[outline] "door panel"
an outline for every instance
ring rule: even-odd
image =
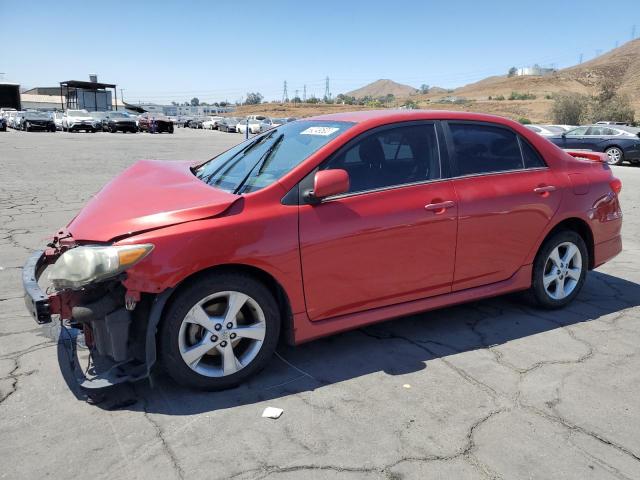
[[[457,214],[457,200],[451,181],[438,181],[333,199],[315,206],[301,205],[299,230],[301,255],[307,313],[313,321],[450,292],[455,258]],[[424,208],[429,204],[448,202],[447,208]]]
[[[561,200],[561,190],[535,193],[534,188],[546,186],[558,186],[553,173],[546,168],[454,179],[453,183],[459,200],[459,216],[457,250],[453,291],[460,290],[500,281],[511,277],[522,265],[527,254],[558,208]]]

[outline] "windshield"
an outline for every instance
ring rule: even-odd
[[[89,116],[88,112],[84,110],[68,110],[67,113],[70,116]]]
[[[28,119],[50,119],[49,114],[41,112],[28,112],[24,114],[24,117]]]
[[[126,114],[118,112],[113,112],[109,113],[109,115],[110,118],[128,118],[130,117]]]
[[[195,173],[198,178],[212,186],[236,194],[247,194],[261,189],[276,181],[312,154],[352,126],[350,122],[301,121],[288,124],[272,129],[267,133],[244,142],[216,157],[197,168]]]

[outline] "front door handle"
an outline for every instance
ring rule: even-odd
[[[549,186],[541,186],[533,189],[534,192],[540,194],[544,194],[550,192],[552,192],[556,190],[556,187],[551,185],[547,185]]]
[[[436,203],[432,203],[425,205],[425,209],[429,211],[433,211],[437,214],[445,213],[446,209],[451,208],[455,206],[455,202],[448,200],[450,201],[445,201]]]

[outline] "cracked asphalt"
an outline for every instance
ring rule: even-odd
[[[158,373],[145,382],[115,389],[103,397],[89,398],[75,386],[67,352],[49,337],[57,331],[38,327],[26,312],[22,298],[21,267],[31,251],[42,246],[48,235],[67,223],[93,193],[127,166],[142,158],[203,160],[241,140],[239,135],[178,129],[175,135],[28,133],[11,131],[0,134],[0,439],[0,479],[73,478],[180,479],[191,478],[232,479],[640,479],[640,167],[614,167],[615,174],[623,180],[624,252],[589,276],[585,287],[572,306],[553,312],[532,309],[517,294],[399,319],[292,348],[283,346],[266,370],[243,387],[220,393],[193,392],[179,387]],[[278,421],[260,417],[266,405],[285,409]]]

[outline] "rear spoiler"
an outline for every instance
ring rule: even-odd
[[[604,153],[590,151],[574,150],[563,150],[568,154],[576,158],[580,158],[603,163],[607,163],[607,155]]]

